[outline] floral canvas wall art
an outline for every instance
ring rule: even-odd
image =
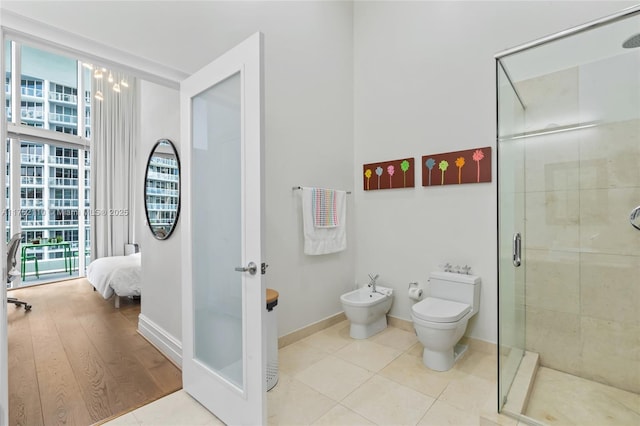
[[[422,186],[436,186],[456,184],[477,183],[491,182],[491,147],[485,147],[474,149],[422,156],[421,166],[422,172]]]
[[[363,187],[365,191],[384,189],[396,189],[414,187],[415,181],[414,158],[403,159],[373,163],[363,164]]]

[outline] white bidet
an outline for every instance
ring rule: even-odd
[[[350,322],[350,336],[355,339],[365,339],[383,330],[387,327],[386,315],[389,311],[393,300],[393,289],[379,286],[377,286],[375,291],[369,287],[363,287],[341,295],[340,299],[345,313]]]

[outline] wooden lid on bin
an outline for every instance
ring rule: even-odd
[[[275,290],[268,288],[266,290],[266,303],[268,304],[272,303],[278,299],[279,295],[279,293]]]

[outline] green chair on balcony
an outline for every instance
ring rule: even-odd
[[[79,267],[79,261],[78,257],[79,255],[79,251],[78,247],[76,247],[72,250],[71,255],[71,259],[70,261],[72,265],[71,270],[75,271],[76,267],[76,263]],[[86,248],[85,251],[85,257],[90,254],[90,249]]]
[[[25,280],[26,270],[26,262],[29,261],[34,261],[34,266],[35,270],[36,278],[39,278],[39,272],[38,259],[36,254],[29,254],[25,253],[23,257],[22,255],[21,262],[21,276],[23,281]]]

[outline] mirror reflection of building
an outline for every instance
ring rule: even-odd
[[[180,165],[176,148],[169,139],[160,139],[152,149],[147,165],[145,183],[145,207],[148,225],[155,238],[162,240],[167,238],[171,235],[179,215],[180,197]]]

